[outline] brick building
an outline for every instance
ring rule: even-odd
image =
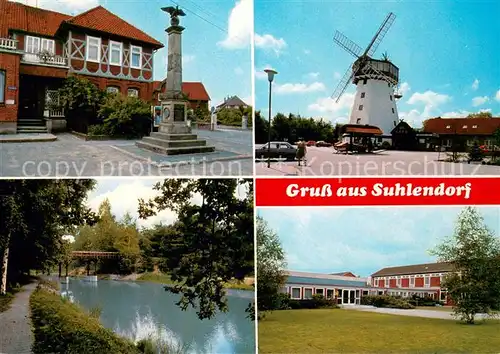
[[[421,294],[429,296],[446,304],[450,304],[446,291],[441,286],[444,277],[448,274],[453,271],[453,266],[449,263],[430,263],[428,264],[422,264],[384,268],[371,275],[371,285],[375,288],[384,289],[387,294],[405,297],[410,297],[415,294]]]
[[[189,108],[194,109],[198,107],[210,112],[210,97],[203,83],[199,82],[182,82],[182,92],[186,95],[189,102]],[[165,80],[161,81],[154,81],[153,101],[157,106],[159,103],[159,94],[165,92]]]
[[[443,279],[446,275],[453,271],[452,265],[448,263],[431,263],[384,268],[376,272],[369,277],[357,277],[350,272],[327,274],[290,271],[286,272],[287,278],[283,292],[289,294],[292,300],[311,299],[313,295],[321,295],[330,299],[336,298],[339,305],[353,305],[360,304],[362,296],[373,295],[389,295],[409,298],[415,295],[421,297],[430,297],[446,305],[452,305],[445,290],[441,286]]]
[[[495,142],[494,135],[496,131],[500,130],[500,117],[482,118],[443,118],[439,117],[426,120],[423,126],[423,133],[436,135],[438,138],[438,145],[443,146],[446,150],[451,150],[454,145],[460,150],[465,151],[475,143],[486,146],[490,150],[494,149]]]
[[[47,103],[57,99],[57,89],[62,85],[63,79],[72,74],[87,78],[101,89],[139,97],[149,102],[152,100],[154,87],[153,78],[153,55],[163,44],[100,6],[94,8],[75,16],[59,13],[4,0],[0,0],[0,82],[0,133],[43,131],[49,120],[54,129],[65,127],[64,112],[50,111]]]

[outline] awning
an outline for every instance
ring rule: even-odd
[[[345,133],[355,134],[376,135],[382,135],[383,133],[380,128],[372,126],[357,126],[359,127],[353,126],[346,126],[344,132],[345,130]]]

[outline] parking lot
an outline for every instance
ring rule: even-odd
[[[307,152],[307,162],[305,166],[298,166],[297,162],[272,161],[269,169],[266,161],[256,161],[255,174],[262,176],[280,176],[293,175],[316,176],[358,176],[385,175],[389,176],[400,175],[404,176],[413,175],[419,176],[434,175],[500,175],[500,166],[484,165],[477,163],[454,163],[439,161],[445,158],[445,153],[412,151],[383,151],[371,154],[337,154],[333,148],[319,147],[308,147]]]

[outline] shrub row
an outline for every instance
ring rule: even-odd
[[[315,295],[310,299],[298,300],[290,299],[289,294],[281,294],[281,306],[277,309],[281,310],[292,309],[309,309],[332,308],[339,308],[335,300],[325,298],[321,295]]]
[[[103,327],[98,320],[85,312],[78,306],[61,297],[58,293],[46,288],[51,285],[47,283],[38,287],[31,296],[30,301],[31,315],[34,337],[33,353],[65,353],[69,354],[92,353],[100,353],[135,354],[140,352],[133,343],[116,335],[110,330]]]
[[[416,308],[408,300],[401,298],[388,295],[372,295],[368,296],[363,296],[361,300],[361,305],[369,305],[381,308],[387,308],[408,309],[412,309]]]

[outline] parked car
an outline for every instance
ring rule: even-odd
[[[319,141],[317,142],[316,143],[316,147],[331,147],[332,145],[333,144],[323,141]]]
[[[311,140],[312,141],[308,141],[306,144],[306,146],[310,147],[312,146],[316,146],[316,142]]]
[[[292,161],[296,158],[297,149],[296,147],[287,142],[271,142],[255,148],[255,155],[256,159],[263,159],[268,158],[275,159],[282,158],[288,161]],[[270,148],[268,147],[270,143]]]

